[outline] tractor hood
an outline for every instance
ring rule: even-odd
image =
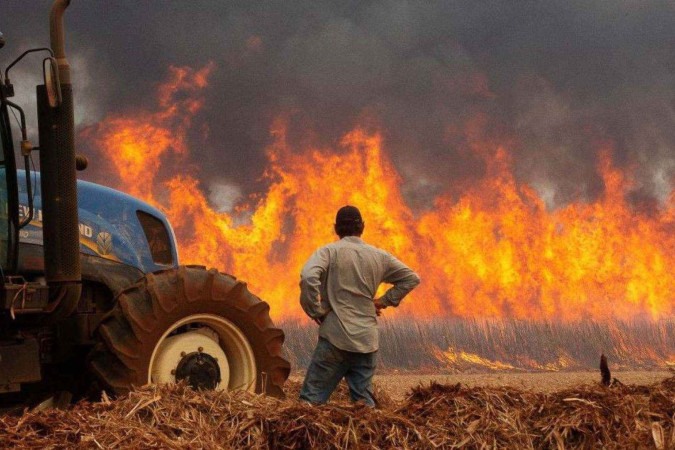
[[[165,215],[157,209],[142,201],[116,190],[89,182],[77,180],[80,247],[80,253],[98,257],[135,267],[145,273],[177,266],[178,258],[174,233]],[[24,228],[20,230],[20,244],[43,245],[40,176],[38,172],[31,172],[34,200],[34,219]],[[17,175],[19,188],[20,218],[28,216],[28,204],[24,171],[19,171]]]

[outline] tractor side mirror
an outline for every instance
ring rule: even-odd
[[[43,60],[43,75],[49,104],[51,108],[56,108],[60,106],[62,101],[62,97],[58,72],[58,67],[56,59],[53,57],[48,57]]]

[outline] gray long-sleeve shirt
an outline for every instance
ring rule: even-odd
[[[387,252],[367,244],[360,237],[348,236],[318,249],[310,258],[302,269],[300,285],[301,289],[300,302],[305,312],[313,319],[323,319],[318,334],[342,350],[361,353],[370,353],[379,349],[379,338],[374,300],[379,285],[383,282],[394,284],[380,299],[385,306],[398,306],[403,297],[419,284],[420,280],[419,276],[403,263]]]

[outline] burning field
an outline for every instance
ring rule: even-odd
[[[381,406],[373,410],[363,405],[346,403],[346,389],[338,391],[334,402],[326,406],[316,407],[290,400],[281,400],[244,393],[195,392],[182,386],[146,387],[117,400],[78,404],[68,410],[28,411],[21,416],[0,416],[2,446],[28,448],[284,448],[557,448],[647,448],[666,449],[675,447],[675,376],[647,386],[616,384],[611,387],[589,384],[550,393],[543,393],[504,387],[473,387],[433,384],[413,388],[402,402],[391,401],[382,390],[375,390]],[[298,384],[289,385],[289,398],[297,396]]]
[[[632,174],[613,165],[611,144],[602,144],[598,150],[597,169],[604,185],[604,193],[593,201],[577,201],[551,211],[534,188],[516,181],[507,145],[483,138],[481,117],[467,121],[464,131],[467,149],[485,164],[485,175],[458,195],[439,195],[430,210],[415,213],[405,201],[400,188],[401,178],[388,157],[382,135],[376,130],[357,126],[332,148],[292,148],[288,145],[286,120],[279,116],[270,128],[273,143],[267,148],[266,191],[238,204],[231,212],[218,212],[210,203],[199,181],[199,166],[191,160],[186,138],[195,114],[200,110],[214,64],[198,70],[182,67],[171,68],[169,79],[157,89],[157,111],[139,111],[128,116],[113,116],[83,131],[81,136],[112,162],[105,182],[156,205],[168,215],[178,237],[182,262],[215,266],[248,281],[252,290],[270,303],[275,318],[300,318],[297,275],[307,257],[320,245],[334,240],[332,225],[336,208],[344,204],[358,204],[366,220],[366,241],[391,251],[422,275],[423,282],[402,308],[406,317],[506,318],[573,322],[588,318],[599,321],[672,318],[674,311],[672,293],[675,281],[671,268],[675,266],[675,194],[658,210],[642,211],[632,207],[626,199],[633,185]]]
[[[624,322],[585,322],[571,323],[501,320],[440,319],[433,320],[411,321],[385,319],[380,324],[381,342],[379,353],[380,368],[435,373],[500,372],[526,372],[537,371],[552,372],[597,369],[600,355],[605,353],[614,368],[652,370],[675,367],[675,320]],[[317,338],[317,326],[297,321],[287,321],[280,324],[286,335],[286,355],[296,369],[308,366]]]
[[[674,332],[675,250],[675,192],[658,208],[639,209],[629,200],[635,182],[630,167],[621,169],[614,162],[611,142],[598,143],[596,169],[605,189],[595,200],[578,200],[550,209],[536,189],[516,180],[508,139],[502,141],[485,137],[485,124],[480,115],[466,122],[462,130],[466,151],[483,162],[485,175],[460,191],[451,190],[436,197],[431,208],[419,211],[406,203],[401,186],[402,179],[388,155],[386,139],[376,126],[356,126],[332,147],[291,146],[287,117],[277,117],[270,128],[271,143],[266,151],[267,167],[260,178],[266,190],[239,201],[233,209],[219,212],[211,202],[200,179],[200,164],[192,158],[188,140],[217,65],[209,64],[200,69],[172,66],[167,80],[157,87],[155,108],[110,117],[83,130],[80,137],[113,164],[106,168],[105,183],[148,201],[167,214],[178,238],[181,262],[214,266],[247,281],[251,290],[271,304],[271,313],[289,334],[290,359],[304,367],[314,341],[313,328],[300,309],[298,298],[298,274],[304,262],[318,246],[334,240],[332,225],[336,208],[347,203],[360,206],[366,221],[365,241],[391,251],[421,274],[423,282],[399,308],[385,313],[382,359],[385,366],[414,367],[560,370],[595,366],[601,352],[622,367],[663,367],[675,362]]]
[[[159,8],[149,2],[120,1],[82,9],[72,18],[74,85],[78,90],[78,148],[93,164],[81,177],[125,192],[157,207],[171,222],[179,248],[180,263],[214,267],[247,282],[250,291],[271,305],[271,316],[286,335],[284,351],[297,376],[306,368],[317,340],[317,326],[304,315],[299,303],[299,271],[315,249],[336,239],[332,226],[337,209],[346,204],[358,205],[366,223],[364,240],[394,254],[421,275],[422,283],[398,307],[383,311],[378,373],[473,374],[552,374],[564,378],[573,371],[596,369],[601,353],[619,370],[665,371],[675,367],[675,148],[673,69],[675,10],[669,2],[495,2],[280,2],[251,6],[251,2],[166,2]],[[401,400],[378,388],[379,409],[348,403],[344,386],[330,405],[315,408],[297,401],[298,381],[289,382],[287,401],[244,393],[194,392],[182,385],[142,387],[125,397],[49,410],[0,416],[0,447],[43,448],[653,448],[675,449],[675,376],[648,385],[587,383],[545,392],[503,386],[435,384],[414,387]],[[9,21],[25,28],[32,43],[35,28],[30,17]],[[6,15],[18,14],[21,2],[8,2]]]
[[[193,119],[203,105],[205,89],[216,66],[210,64],[200,69],[173,67],[168,80],[159,87],[156,109],[110,117],[82,133],[112,164],[106,182],[156,205],[169,216],[178,238],[182,262],[216,266],[247,281],[251,290],[270,303],[275,320],[286,331],[286,355],[296,370],[306,367],[316,341],[316,327],[303,316],[298,301],[298,273],[316,247],[334,239],[331,225],[337,206],[358,204],[366,220],[365,239],[394,253],[422,275],[422,284],[396,311],[386,310],[381,322],[380,367],[386,369],[440,373],[548,371],[565,378],[567,370],[596,368],[601,353],[617,368],[663,369],[675,363],[675,330],[673,293],[675,286],[675,193],[659,208],[639,209],[628,200],[634,182],[632,172],[614,164],[612,143],[598,143],[596,168],[604,187],[601,195],[551,209],[533,187],[516,180],[508,143],[485,138],[481,116],[468,120],[457,133],[463,134],[467,151],[483,162],[485,175],[467,187],[438,195],[429,209],[417,210],[406,203],[401,177],[388,155],[386,137],[377,127],[357,125],[332,147],[292,146],[287,117],[273,119],[262,182],[267,188],[224,211],[217,210],[209,199],[187,144]],[[145,388],[124,399],[4,419],[8,442],[37,447],[59,442],[86,447],[133,446],[191,447],[316,448],[672,448],[675,444],[675,385],[673,377],[647,386],[584,384],[549,393],[502,386],[429,385],[413,388],[403,400],[392,400],[386,391],[378,390],[381,407],[375,410],[347,403],[344,389],[335,402],[321,408],[297,403],[297,384],[290,384],[289,400],[281,401],[244,394],[194,393],[179,387]]]

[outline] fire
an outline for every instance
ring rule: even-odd
[[[493,361],[489,359],[480,356],[476,354],[463,351],[458,351],[452,348],[450,348],[443,352],[439,350],[439,359],[446,362],[450,366],[463,369],[463,366],[485,368],[492,370],[511,370],[516,368],[514,366],[497,361]]]
[[[600,149],[597,167],[605,185],[604,195],[592,202],[577,201],[552,212],[532,187],[516,182],[508,149],[503,145],[476,140],[473,145],[486,164],[487,174],[457,199],[446,195],[437,198],[433,209],[415,215],[399,189],[402,181],[388,157],[381,134],[357,127],[346,134],[336,148],[288,148],[284,118],[276,119],[270,128],[274,143],[267,149],[268,167],[263,176],[268,183],[267,191],[239,205],[233,213],[215,212],[201,188],[196,169],[181,170],[189,153],[186,138],[194,114],[202,107],[204,92],[213,64],[201,69],[171,68],[169,80],[159,87],[157,111],[110,117],[83,134],[96,143],[113,163],[114,185],[159,207],[168,215],[178,237],[181,262],[215,266],[249,282],[251,290],[269,302],[276,318],[302,316],[298,301],[298,275],[303,263],[317,247],[335,239],[332,228],[335,211],[345,203],[359,206],[366,220],[365,240],[392,252],[419,272],[423,282],[397,313],[421,316],[442,316],[577,320],[587,318],[601,319],[666,318],[674,315],[675,267],[675,193],[661,210],[650,214],[633,210],[624,198],[631,187],[631,177],[613,165],[611,144]]]

